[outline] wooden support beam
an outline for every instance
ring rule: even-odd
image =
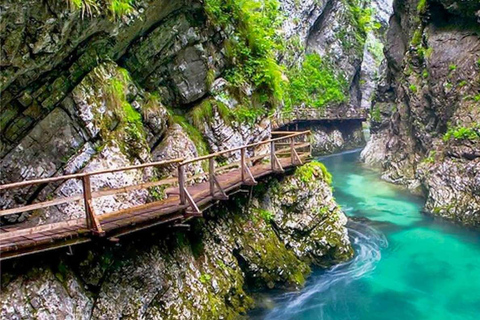
[[[215,194],[215,183],[214,178],[215,174],[214,163],[214,158],[209,158],[209,179],[210,193],[213,198]]]
[[[271,143],[271,160],[270,158],[271,164],[271,168],[273,172],[284,172],[284,170],[275,152],[275,145],[273,140]]]
[[[292,165],[297,165],[295,164],[301,165],[303,164],[297,152],[295,147],[294,140],[292,137],[290,141],[291,157],[291,161]]]
[[[186,210],[185,214],[185,218],[196,216],[202,216],[202,213],[196,204],[194,200],[185,187],[184,189],[184,193],[187,201],[190,206],[190,208]]]
[[[184,165],[180,164],[179,163],[178,170],[178,183],[180,203],[181,205],[185,205],[186,203],[185,184],[185,169]]]
[[[209,160],[209,177],[210,193],[213,198],[213,199],[220,200],[227,200],[228,198],[221,185],[215,175],[214,160],[215,159],[211,158]],[[215,188],[216,185],[218,189],[220,194],[221,195],[216,195]]]
[[[228,195],[224,192],[223,188],[216,177],[217,176],[213,176],[214,185],[216,185],[218,189],[220,194],[218,195],[212,194],[212,197],[216,200],[227,200],[229,199]]]
[[[245,156],[246,151],[244,147],[241,150],[241,177],[243,184],[248,185],[256,185],[257,183],[246,162],[246,154]]]
[[[275,159],[275,145],[274,141],[271,141],[270,144],[270,154],[271,170],[274,171],[275,171],[276,162]]]
[[[245,148],[242,148],[241,151],[241,178],[244,183],[245,181],[245,169],[246,165],[245,160]]]
[[[250,169],[246,163],[244,169],[245,173],[248,177],[248,179],[244,180],[243,183],[245,185],[253,186],[258,184],[253,175]]]
[[[84,201],[87,225],[90,230],[96,235],[100,236],[104,236],[105,232],[103,231],[100,223],[94,211],[92,203],[92,195],[90,178],[89,174],[82,177],[82,181]]]

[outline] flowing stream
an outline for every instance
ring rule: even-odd
[[[378,173],[365,168],[358,162],[359,150],[321,158],[333,175],[334,196],[350,218],[348,228],[356,253],[351,261],[326,270],[315,270],[304,288],[299,292],[277,293],[268,297],[273,307],[258,312],[253,319],[305,319],[330,319],[341,320],[348,319],[369,320],[420,319],[425,320],[480,319],[480,233],[420,213],[423,201],[398,188],[381,180]]]

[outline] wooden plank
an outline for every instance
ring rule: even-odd
[[[45,208],[71,202],[79,201],[83,199],[83,195],[74,196],[56,199],[37,203],[20,207],[10,209],[0,210],[0,216],[4,216],[19,213],[31,211]],[[143,183],[135,185],[112,189],[106,190],[102,190],[90,193],[92,198],[98,198],[121,193],[126,193],[131,191],[145,189],[158,186],[163,185],[173,184],[177,182],[177,178],[171,178],[165,179],[159,181]]]
[[[65,180],[82,178],[87,175],[91,176],[93,175],[97,175],[116,172],[138,169],[155,166],[162,166],[171,164],[179,163],[185,160],[182,158],[175,159],[148,163],[137,165],[118,168],[112,169],[108,169],[82,173],[60,176],[55,177],[32,180],[0,185],[0,190],[15,188],[37,184],[42,184],[60,181]]]
[[[8,215],[36,210],[48,207],[62,204],[81,200],[83,199],[83,195],[76,195],[78,196],[74,196],[47,201],[42,202],[24,206],[10,209],[1,210],[0,212],[0,216],[4,216]]]
[[[0,249],[2,254],[8,250],[8,257],[27,254],[31,252],[47,250],[50,248],[62,246],[69,241],[72,243],[79,243],[90,240],[85,238],[86,227],[85,220],[80,219],[24,229],[15,229],[11,231],[0,233]],[[138,206],[103,215],[98,216],[98,220],[102,227],[109,231],[109,236],[117,234],[127,234],[137,230],[172,221],[182,221],[179,214],[172,216],[175,212],[179,212],[187,207],[179,204],[179,197],[173,197],[165,200]],[[209,204],[215,199],[211,192],[211,182],[206,181],[184,188],[187,203],[197,215],[202,214],[197,205]],[[225,195],[232,190],[240,187],[242,183],[241,173],[242,169],[238,168],[220,175],[213,174],[214,185],[223,190]],[[244,169],[252,180],[270,174],[272,170],[269,164],[261,163],[250,167],[244,165]],[[278,153],[273,152],[273,158],[276,166],[286,168],[295,166],[291,159],[285,158],[280,159],[276,156]],[[301,159],[307,159],[310,153],[306,152],[294,155]],[[264,159],[268,154],[258,156]],[[67,239],[74,239],[73,242]]]

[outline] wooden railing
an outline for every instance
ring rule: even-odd
[[[273,114],[272,117],[276,119],[279,123],[281,125],[297,121],[302,121],[329,120],[329,121],[336,120],[364,120],[367,118],[368,110],[361,108],[356,108],[349,106],[339,106],[341,107],[329,108],[314,108],[302,107],[287,111],[280,110],[277,114]]]
[[[277,132],[271,133],[277,135],[282,134],[282,136],[264,141],[222,151],[192,159],[180,158],[112,169],[81,173],[0,185],[0,191],[25,187],[35,185],[44,185],[55,182],[63,182],[73,179],[80,180],[82,185],[82,194],[39,202],[8,209],[0,210],[0,217],[49,207],[79,201],[83,201],[87,227],[95,234],[102,236],[104,232],[93,207],[93,199],[138,190],[146,189],[163,185],[178,185],[178,191],[180,206],[187,207],[186,213],[193,215],[201,214],[200,210],[187,189],[187,182],[194,182],[199,178],[208,178],[211,198],[224,200],[228,198],[217,178],[217,173],[229,169],[240,168],[241,179],[244,184],[251,185],[256,184],[255,178],[250,170],[249,164],[263,159],[269,156],[272,172],[284,172],[278,157],[289,156],[292,164],[301,164],[302,162],[297,150],[307,148],[310,154],[310,144],[306,141],[309,131],[303,132]],[[111,189],[92,191],[91,177],[104,174],[142,169],[150,167],[164,167],[173,165],[177,166],[178,174],[174,177]],[[186,170],[190,164],[208,160],[208,172],[192,176],[187,179]],[[234,153],[240,151],[240,161],[215,168],[215,158],[224,156],[229,153]],[[258,155],[254,155],[255,147],[270,144],[270,152]],[[246,157],[250,149],[252,150],[252,157]],[[277,150],[277,146],[282,147]]]

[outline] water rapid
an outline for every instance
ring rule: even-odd
[[[355,151],[321,158],[333,175],[334,195],[350,219],[348,224],[349,234],[356,253],[353,260],[326,270],[315,270],[303,290],[296,292],[279,292],[269,295],[271,308],[258,311],[252,318],[274,320],[353,319],[364,320],[389,319],[430,319],[434,320],[449,319],[469,320],[480,319],[480,233],[453,224],[421,213],[422,200],[380,179],[379,174],[362,166],[358,161],[359,151]]]

